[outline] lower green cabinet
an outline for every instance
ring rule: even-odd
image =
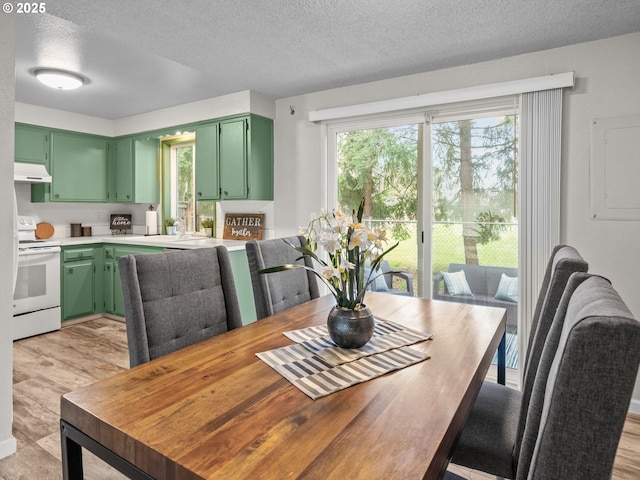
[[[115,271],[116,266],[114,250],[113,246],[104,247],[103,285],[103,303],[104,311],[108,313],[115,313],[114,299]]]
[[[132,254],[149,254],[163,252],[164,248],[158,247],[119,245],[87,245],[72,247],[62,247],[61,288],[62,319],[67,320],[75,318],[104,312],[120,316],[124,316],[121,282],[117,262],[121,256]]]
[[[118,261],[121,256],[159,253],[165,250],[161,247],[138,246],[126,245],[108,245],[104,247],[104,273],[103,278],[104,284],[103,288],[104,302],[104,312],[124,317],[124,310],[122,290],[120,275],[118,265]]]
[[[256,321],[256,314],[253,291],[246,252],[243,248],[242,250],[234,250],[228,252],[233,273],[242,319],[244,325]]]
[[[68,247],[62,249],[62,267],[61,271],[62,283],[61,287],[62,321],[95,313],[96,309],[96,286],[103,284],[97,281],[98,269],[96,264],[101,258],[101,247],[85,246],[79,247]],[[96,255],[97,248],[100,252]]]
[[[117,244],[93,244],[78,246],[66,246],[62,248],[61,260],[62,264],[61,273],[62,286],[61,291],[62,319],[66,320],[99,313],[106,313],[124,317],[124,310],[122,290],[118,261],[122,256],[160,253],[164,251],[163,247]],[[254,300],[246,252],[242,249],[229,252],[243,323],[247,324],[256,320]]]

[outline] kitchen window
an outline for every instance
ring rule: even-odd
[[[164,210],[165,214],[165,220],[170,217],[176,220],[183,227],[185,232],[196,232],[202,230],[202,221],[209,218],[215,219],[215,201],[196,201],[195,188],[195,162],[196,154],[194,134],[188,134],[164,142],[164,151],[169,154],[170,160],[168,164],[169,176],[165,175],[165,185],[166,193],[163,197],[168,204]]]

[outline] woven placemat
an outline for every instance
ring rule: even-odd
[[[359,349],[343,349],[336,346],[331,340],[326,326],[314,327],[292,331],[284,332],[287,337],[297,342],[296,344],[255,354],[262,360],[308,396],[315,399],[427,359],[429,355],[408,346],[431,338],[430,334],[411,329],[392,322],[376,320],[374,335],[368,344]]]

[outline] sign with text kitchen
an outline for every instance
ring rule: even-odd
[[[226,213],[225,217],[223,235],[223,239],[234,240],[262,240],[264,224],[264,214],[253,214],[245,213],[241,214],[233,213]]]

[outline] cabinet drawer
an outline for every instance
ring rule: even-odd
[[[148,254],[159,253],[165,250],[161,247],[137,246],[128,246],[124,247],[116,247],[114,254],[116,260],[123,256],[130,255],[135,255]]]
[[[94,258],[94,248],[84,248],[80,249],[64,250],[63,253],[63,261],[65,262],[78,260],[85,259],[90,259]]]

